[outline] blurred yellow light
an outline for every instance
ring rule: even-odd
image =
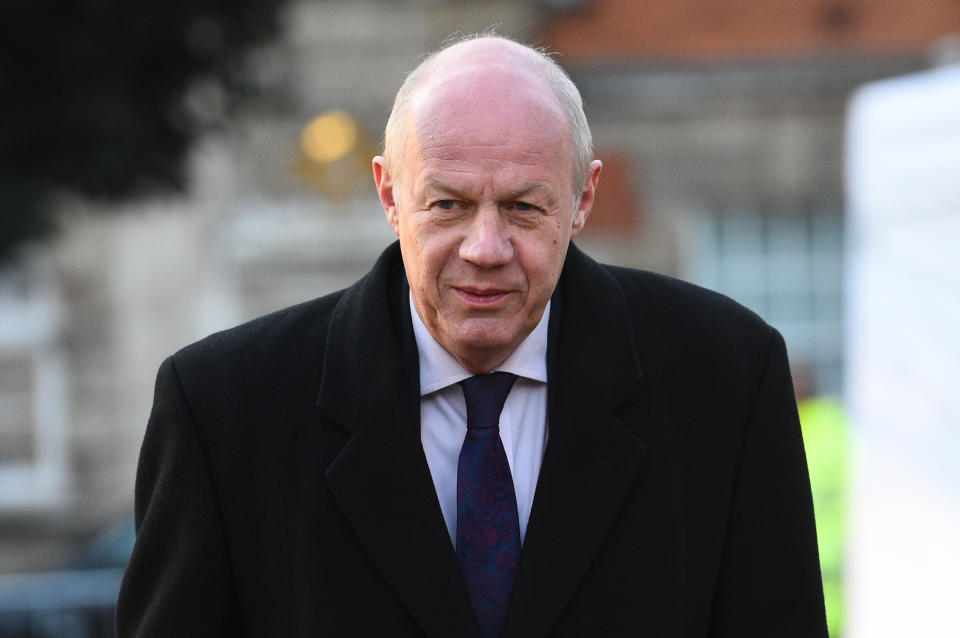
[[[302,150],[305,156],[315,162],[327,163],[335,161],[346,155],[354,146],[357,140],[358,131],[356,122],[350,114],[341,110],[330,110],[313,119],[304,127],[300,141]]]

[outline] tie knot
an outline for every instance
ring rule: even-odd
[[[511,373],[501,372],[474,376],[459,382],[463,389],[467,412],[467,422],[468,428],[496,428],[499,424],[499,418],[507,397],[517,377]]]

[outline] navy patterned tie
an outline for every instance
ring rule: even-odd
[[[498,373],[474,376],[461,382],[467,406],[467,433],[460,453],[458,466],[456,552],[483,638],[495,638],[501,635],[521,548],[516,498],[511,473],[499,433],[499,416],[516,376],[508,373]]]

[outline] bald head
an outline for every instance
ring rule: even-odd
[[[540,120],[547,129],[559,123],[564,146],[572,164],[572,187],[574,198],[579,199],[592,157],[592,140],[578,90],[563,70],[545,53],[496,35],[471,36],[451,44],[428,56],[406,79],[397,94],[384,136],[384,154],[388,167],[396,176],[401,172],[405,149],[418,145],[421,135],[438,123],[434,116],[440,111],[454,117],[458,109],[465,108],[476,118],[479,106],[488,105],[487,114],[495,119],[507,109],[534,109],[550,119]],[[509,105],[501,99],[506,95],[511,97]]]

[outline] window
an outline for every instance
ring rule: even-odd
[[[0,272],[0,510],[30,509],[55,505],[65,497],[65,479],[67,475],[66,439],[67,392],[65,358],[61,342],[60,297],[54,269],[35,262]]]
[[[802,367],[820,393],[840,394],[842,357],[843,231],[841,214],[831,211],[807,211],[790,214],[783,213],[711,211],[694,217],[694,249],[687,278],[699,284],[726,294],[756,312],[783,334],[796,376]]]

